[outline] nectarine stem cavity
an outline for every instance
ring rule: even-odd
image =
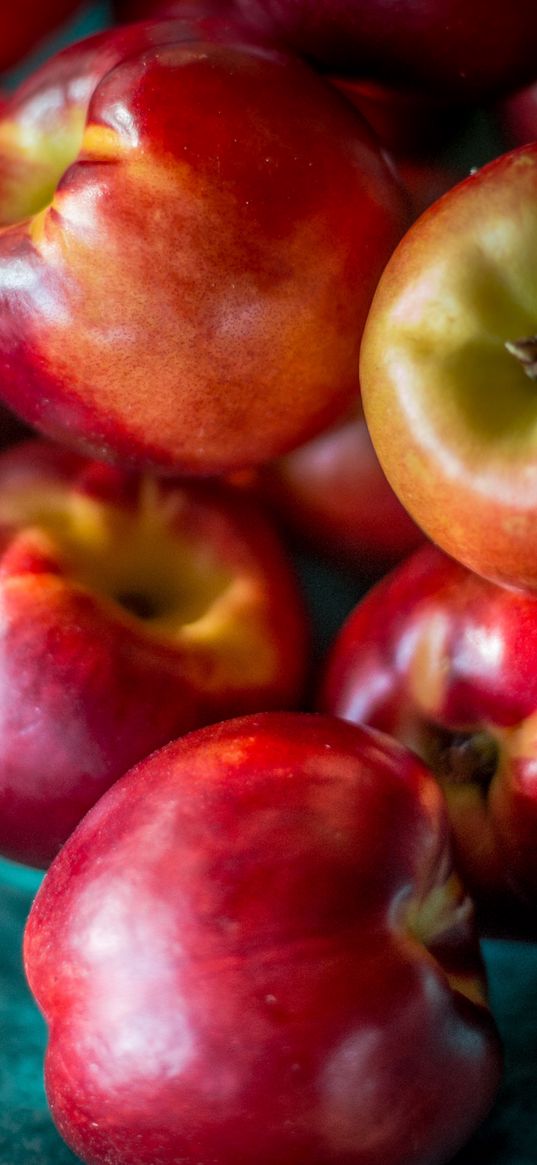
[[[485,793],[494,777],[499,763],[499,749],[497,741],[491,736],[490,732],[477,730],[455,732],[435,726],[431,731],[426,752],[425,759],[441,781],[460,783],[477,782]]]
[[[532,380],[537,380],[537,335],[536,335],[513,342],[507,341],[505,346],[509,353],[516,357],[522,365],[525,373]]]

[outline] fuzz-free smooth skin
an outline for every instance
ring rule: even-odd
[[[307,640],[305,617],[293,575],[277,539],[254,504],[222,486],[163,484],[96,463],[42,442],[30,442],[5,453],[0,460],[0,718],[0,853],[31,865],[47,865],[87,809],[126,768],[181,732],[237,713],[293,705],[301,698]]]
[[[13,98],[0,122],[0,264],[0,395],[45,434],[102,456],[163,471],[206,475],[260,463],[300,442],[334,418],[358,392],[358,348],[365,318],[379,274],[407,224],[404,197],[362,120],[339,95],[298,60],[239,43],[228,28],[219,44],[201,40],[196,24],[182,21],[134,25],[82,42],[49,61]]]
[[[537,755],[537,597],[487,582],[428,545],[399,566],[362,600],[337,636],[327,663],[321,700],[322,709],[357,723],[367,723],[390,734],[417,752],[435,773],[447,798],[454,835],[458,867],[479,905],[487,929],[534,934],[537,897],[537,802],[535,776]]]
[[[65,846],[41,887],[26,930],[25,957],[30,985],[51,1028],[45,1075],[52,1114],[63,1136],[87,1165],[291,1165],[438,1165],[449,1160],[489,1108],[499,1079],[499,1051],[493,1023],[485,1002],[483,973],[473,926],[472,907],[451,865],[447,817],[439,788],[415,757],[386,738],[325,717],[270,714],[229,722],[183,739],[143,762],[102,799]]]
[[[375,448],[389,481],[415,520],[441,547],[471,569],[500,583],[537,589],[537,543],[535,517],[537,510],[537,365],[532,369],[532,348],[537,353],[537,150],[536,144],[503,156],[455,188],[426,212],[405,237],[381,279],[368,320],[361,351],[361,379],[364,408]]]

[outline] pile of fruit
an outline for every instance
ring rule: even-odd
[[[537,6],[528,0],[119,0],[108,28],[49,55],[11,90],[8,71],[78,6],[23,0],[9,17],[0,56],[5,83],[0,109],[0,654],[0,856],[46,872],[26,922],[23,957],[28,983],[49,1028],[45,1076],[50,1113],[65,1142],[85,1165],[446,1165],[486,1119],[502,1083],[503,1049],[489,1001],[480,940],[495,935],[521,944],[537,937]],[[311,616],[292,555],[301,545],[368,591],[333,638]],[[468,174],[478,118],[493,126],[497,157]]]

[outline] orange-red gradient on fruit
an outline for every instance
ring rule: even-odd
[[[306,67],[286,56],[251,47],[193,42],[192,26],[182,22],[118,30],[64,54],[17,96],[0,125],[0,217],[13,225],[0,235],[0,392],[25,418],[53,436],[98,453],[170,472],[213,473],[259,463],[300,442],[327,424],[357,394],[358,347],[367,309],[381,270],[404,226],[406,211],[401,192],[358,114]],[[52,156],[56,122],[65,134],[63,155],[40,181],[34,168]],[[43,115],[52,92],[58,114]]]
[[[180,733],[246,711],[293,706],[302,699],[307,637],[306,620],[294,577],[277,539],[256,506],[237,491],[203,483],[160,482],[91,461],[44,442],[29,441],[4,453],[0,461],[0,718],[0,853],[33,865],[46,865],[90,806],[128,766]]]
[[[361,383],[364,408],[374,445],[388,479],[412,517],[439,546],[472,570],[496,582],[537,590],[537,540],[534,532],[537,503],[537,147],[536,143],[502,156],[454,188],[430,208],[408,232],[383,274],[370,313],[361,350]]]

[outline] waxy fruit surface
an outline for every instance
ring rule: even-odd
[[[432,1165],[448,1161],[489,1108],[498,1082],[499,1048],[487,1004],[470,903],[451,865],[447,816],[439,788],[417,759],[386,738],[325,717],[268,714],[214,726],[156,752],[108,792],[71,837],[45,878],[31,913],[24,942],[28,980],[51,1029],[45,1076],[51,1111],[62,1135],[87,1165],[292,1165]]]
[[[373,442],[386,476],[411,515],[433,541],[471,569],[500,583],[537,589],[537,389],[537,143],[504,155],[454,188],[425,212],[404,238],[383,274],[369,315],[361,351],[361,382],[363,405]]]
[[[293,706],[301,699],[306,655],[306,619],[293,575],[276,538],[257,506],[223,486],[163,483],[93,462],[43,442],[31,441],[4,453],[0,459],[0,716],[0,853],[31,865],[47,865],[90,805],[132,764],[182,732],[242,712]]]
[[[458,868],[478,902],[487,928],[536,931],[537,873],[537,597],[501,587],[480,578],[429,545],[400,565],[359,603],[336,638],[328,660],[321,701],[323,709],[351,721],[373,725],[413,748],[436,774],[446,796],[453,828]]]
[[[357,368],[361,332],[378,277],[408,221],[403,194],[362,119],[338,94],[301,63],[279,53],[233,42],[233,31],[221,31],[222,43],[203,41],[194,21],[130,25],[78,44],[50,61],[15,94],[0,122],[0,240],[0,395],[31,423],[56,438],[104,457],[172,472],[205,475],[257,464],[301,442],[335,418],[358,393]]]

